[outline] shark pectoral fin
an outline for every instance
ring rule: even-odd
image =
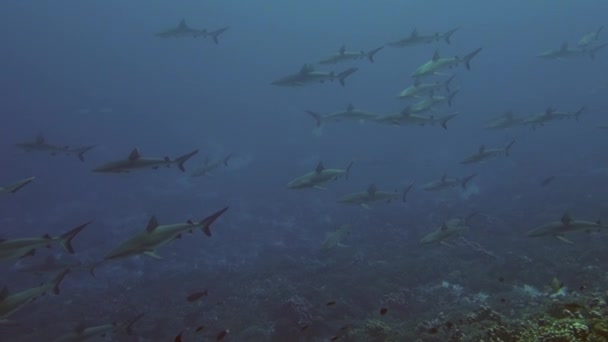
[[[323,190],[327,190],[327,188],[317,185],[315,185],[314,188],[316,189]]]
[[[556,235],[555,237],[562,241],[566,243],[574,244],[574,242],[566,238],[562,235]]]
[[[154,250],[150,250],[152,251],[147,251],[143,253],[144,255],[157,259],[162,259],[162,257],[157,254]]]
[[[366,209],[370,210],[371,208],[368,204],[364,203],[360,204],[360,206]]]

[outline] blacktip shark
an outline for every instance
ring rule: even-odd
[[[5,325],[14,324],[14,321],[7,320],[9,316],[46,293],[50,291],[58,295],[60,291],[59,286],[62,281],[69,270],[64,270],[55,276],[48,282],[39,286],[27,289],[11,295],[5,285],[0,292],[0,325]]]
[[[344,176],[348,180],[353,163],[352,161],[347,165],[346,169],[326,169],[321,161],[314,170],[289,182],[286,188],[293,189],[300,189],[309,188],[326,189],[320,185]]]
[[[367,52],[363,51],[348,51],[344,45],[338,50],[338,52],[323,59],[318,62],[320,64],[334,64],[366,58],[372,63],[374,63],[374,55],[385,47],[383,46],[378,47]]]
[[[16,146],[22,149],[27,152],[43,152],[51,154],[53,157],[59,154],[72,155],[76,155],[80,161],[85,162],[84,154],[96,146],[92,145],[80,147],[71,147],[67,145],[63,146],[55,145],[47,143],[43,135],[39,134],[34,141],[28,141],[16,144]]]
[[[132,256],[143,254],[158,259],[162,258],[156,252],[157,249],[180,237],[187,232],[193,233],[194,229],[200,229],[207,236],[211,237],[211,224],[219,218],[224,212],[228,210],[227,206],[198,222],[189,221],[182,223],[163,225],[160,226],[155,216],[151,217],[145,230],[123,242],[117,247],[108,252],[103,258],[104,261],[126,258]],[[96,264],[93,269],[100,265]]]
[[[397,48],[401,48],[419,45],[425,45],[430,43],[440,41],[442,38],[447,44],[451,44],[451,36],[460,28],[455,28],[446,32],[442,34],[437,32],[433,34],[425,35],[418,32],[416,28],[414,28],[410,35],[399,40],[387,43],[388,46]]]
[[[155,36],[163,38],[174,38],[191,37],[193,38],[204,37],[207,35],[207,31],[204,29],[200,30],[198,29],[194,29],[187,25],[187,24],[184,18],[179,22],[178,26],[155,34]]]
[[[572,232],[583,231],[590,232],[594,230],[608,229],[608,225],[602,224],[599,220],[595,222],[579,220],[574,220],[570,215],[566,213],[561,218],[559,221],[553,221],[528,231],[526,235],[529,237],[541,237],[552,236],[557,238],[564,242],[571,243],[573,242],[564,237],[564,234]]]
[[[84,323],[79,324],[73,331],[62,336],[54,340],[54,342],[80,342],[97,338],[103,338],[110,334],[114,334],[122,332],[129,336],[133,335],[133,325],[145,315],[143,313],[121,324],[115,322],[96,326],[85,327]]]
[[[75,253],[71,243],[72,239],[93,221],[89,221],[72,229],[65,233],[57,237],[52,237],[47,234],[39,238],[0,239],[0,261],[12,260],[35,255],[35,250],[43,247],[47,247],[55,243],[60,244],[68,253],[73,254]]]
[[[142,158],[138,148],[134,148],[126,159],[122,159],[117,161],[109,162],[93,169],[93,172],[102,173],[128,173],[132,171],[146,169],[157,169],[161,167],[170,167],[173,165],[177,165],[182,172],[185,172],[184,163],[194,155],[198,153],[198,149],[173,159],[168,157],[160,158]]]
[[[414,97],[418,97],[424,93],[433,93],[443,88],[445,88],[448,93],[451,92],[450,87],[450,82],[456,77],[453,75],[444,81],[439,81],[431,83],[424,83],[419,79],[415,79],[414,84],[409,86],[400,92],[397,97],[401,99],[405,99]]]
[[[417,126],[434,125],[438,123],[445,129],[448,128],[447,124],[450,120],[459,115],[459,113],[454,113],[438,117],[426,115],[418,114],[412,114],[407,107],[401,113],[390,115],[380,116],[374,120],[374,122],[396,126],[402,126],[415,125]]]
[[[10,193],[14,194],[15,193],[22,188],[33,181],[36,177],[28,177],[30,178],[23,179],[10,184],[3,187],[0,187],[0,193]]]
[[[440,243],[448,245],[445,240],[461,235],[465,232],[470,229],[469,222],[477,213],[473,213],[465,218],[454,218],[444,221],[442,225],[437,229],[430,233],[424,236],[420,241],[421,244],[425,244]]]
[[[209,175],[212,171],[223,165],[224,166],[228,166],[228,161],[232,158],[233,154],[231,153],[222,159],[215,160],[211,160],[207,157],[202,165],[197,168],[192,172],[191,177],[197,177]]]
[[[344,196],[336,202],[346,204],[358,205],[367,209],[370,209],[370,204],[374,202],[385,201],[389,203],[393,200],[399,199],[403,202],[407,202],[406,196],[413,186],[413,183],[407,186],[402,192],[394,191],[382,191],[378,190],[375,184],[371,184],[366,191],[352,193]]]
[[[492,129],[496,130],[509,128],[522,125],[523,119],[515,117],[512,111],[508,111],[500,116],[486,121],[485,128],[488,129]]]
[[[319,114],[319,113],[308,110],[305,112],[308,114],[316,121],[316,126],[319,127],[326,123],[331,123],[347,121],[357,121],[362,122],[367,121],[371,121],[377,118],[380,115],[373,113],[364,111],[356,108],[350,103],[345,110],[343,110],[323,115]]]
[[[302,66],[299,72],[283,77],[272,82],[271,85],[282,86],[297,87],[306,85],[323,83],[328,82],[332,82],[337,79],[343,87],[345,84],[345,79],[359,69],[354,67],[353,67],[339,73],[322,71],[316,71],[313,65],[307,64]]]
[[[325,239],[321,246],[320,251],[323,252],[327,252],[335,248],[335,247],[344,246],[342,243],[348,236],[352,230],[352,224],[342,224],[335,230],[327,234]]]
[[[477,174],[475,173],[470,175],[463,178],[448,178],[445,172],[441,178],[442,179],[432,181],[421,185],[421,189],[428,191],[436,191],[445,189],[452,188],[459,185],[465,190],[468,182],[474,178]]]
[[[510,154],[510,150],[516,140],[513,140],[504,147],[500,148],[486,148],[485,145],[481,145],[476,153],[464,159],[460,164],[469,164],[481,162],[487,159],[498,156],[503,155],[508,157]]]
[[[467,70],[471,70],[470,62],[478,53],[482,51],[482,48],[479,48],[462,57],[457,56],[449,57],[440,57],[439,52],[436,50],[431,60],[418,67],[412,75],[412,77],[417,78],[434,75],[440,74],[439,71],[445,69],[449,68],[453,68],[461,64],[464,64]]]
[[[578,46],[582,48],[585,48],[591,45],[597,41],[598,41],[599,37],[600,34],[604,27],[605,26],[600,26],[596,31],[590,32],[587,33],[582,36],[578,42]]]

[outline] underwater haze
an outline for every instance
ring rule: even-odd
[[[0,341],[495,341],[608,341],[608,156],[608,2],[604,0],[481,1],[245,0],[24,1],[8,0],[0,4],[0,111],[2,119],[0,130]]]

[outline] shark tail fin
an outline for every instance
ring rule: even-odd
[[[352,67],[340,73],[336,76],[342,86],[345,86],[345,79],[352,74],[358,70],[358,68]]]
[[[450,106],[451,108],[453,98],[457,95],[460,90],[461,89],[457,89],[449,94],[448,93],[447,103],[448,101],[448,106]]]
[[[77,155],[80,161],[83,162],[85,161],[84,156],[84,154],[95,147],[94,145],[90,145],[92,146],[87,146],[79,149]]]
[[[512,140],[505,148],[505,152],[506,156],[509,156],[510,154],[510,150],[512,146],[515,142],[515,140]]]
[[[63,280],[64,278],[70,271],[69,269],[65,269],[58,274],[50,281],[49,286],[53,288],[53,293],[57,295],[58,294],[60,293],[60,289],[59,286]]]
[[[225,27],[218,30],[211,32],[206,33],[211,36],[215,44],[219,44],[219,36],[230,28],[231,27]]]
[[[234,153],[229,153],[223,160],[223,162],[224,166],[228,166],[228,163],[231,158],[232,158],[233,154]]]
[[[368,59],[371,63],[374,63],[374,55],[378,52],[384,48],[384,45],[369,51],[369,52],[366,53],[366,55]]]
[[[316,122],[316,127],[321,127],[322,123],[322,119],[321,115],[315,112],[307,110],[306,113],[310,115]]]
[[[575,120],[578,121],[580,115],[585,111],[586,107],[587,106],[582,106],[576,113],[575,111],[574,117],[575,115]]]
[[[444,39],[447,44],[451,44],[451,37],[455,32],[459,30],[459,28],[457,27],[445,33],[443,36]]]
[[[461,183],[461,187],[466,190],[468,182],[474,178],[475,176],[476,178],[477,173],[475,173],[471,175],[464,178]]]
[[[88,225],[93,221],[89,221],[72,229],[67,232],[63,234],[58,238],[60,243],[67,252],[71,254],[74,254],[75,252],[71,244],[72,239],[77,235]]]
[[[441,120],[441,125],[446,131],[448,127],[447,124],[449,121],[458,115],[458,113],[454,113],[454,114],[448,116]]]
[[[452,82],[456,75],[455,74],[451,76],[445,81],[444,85],[446,90],[446,91],[451,92],[450,87],[451,82]]]
[[[413,188],[414,182],[413,182],[404,188],[404,190],[402,196],[402,200],[405,204],[407,201],[407,195],[412,188]]]
[[[350,175],[350,172],[354,163],[354,161],[350,161],[346,168],[345,177],[345,179],[349,179]]]
[[[184,166],[185,162],[193,156],[198,153],[198,150],[194,150],[194,151],[188,153],[184,155],[180,156],[175,159],[175,161],[178,165],[179,169],[183,172],[185,172],[185,170]]]
[[[478,48],[478,49],[465,56],[464,59],[465,65],[467,70],[469,70],[471,69],[470,64],[471,60],[480,52],[481,52],[482,48]]]
[[[210,227],[212,223],[222,215],[229,207],[224,207],[224,208],[205,218],[201,220],[199,224],[202,226],[201,228],[204,234],[210,237],[211,235]]]
[[[15,193],[22,188],[33,181],[35,178],[36,177],[31,177],[17,182],[4,188],[4,190],[13,194]]]

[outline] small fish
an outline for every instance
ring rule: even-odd
[[[174,338],[174,342],[182,342],[182,336],[183,332],[181,332]]]
[[[337,336],[333,336],[331,339],[331,341],[335,341],[341,338],[341,336],[339,335],[335,335]]]
[[[550,184],[555,178],[555,176],[549,176],[541,181],[540,184],[543,188],[544,187]]]
[[[336,304],[336,302],[334,301],[330,301],[326,303],[326,306],[335,306]]]
[[[195,331],[196,332],[202,332],[205,328],[204,326],[200,326],[196,328]]]
[[[500,299],[501,303],[505,304],[507,301],[505,298],[502,298]]]
[[[384,307],[380,309],[380,315],[384,315],[387,314],[388,310],[388,309]]]
[[[193,293],[188,296],[187,299],[188,302],[192,302],[196,301],[201,298],[204,297],[208,296],[208,291],[206,288],[205,290]]]
[[[216,341],[220,341],[225,338],[230,331],[228,329],[224,329],[226,330],[223,330],[216,335]]]
[[[300,329],[302,331],[306,330],[309,326],[308,324],[305,324],[301,326]]]

